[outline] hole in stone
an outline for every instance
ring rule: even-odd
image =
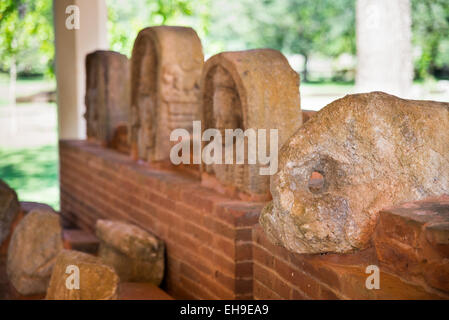
[[[311,175],[310,176],[308,183],[308,187],[310,191],[310,192],[315,193],[321,192],[324,186],[324,178],[323,174],[317,171],[313,171]]]

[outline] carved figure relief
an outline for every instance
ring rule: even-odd
[[[130,131],[133,157],[139,159],[153,161],[168,160],[171,146],[169,137],[172,130],[178,128],[183,128],[192,131],[192,120],[198,120],[200,90],[199,83],[204,60],[201,43],[194,29],[182,27],[160,26],[143,29],[138,35],[133,48],[131,85],[132,89],[131,106],[132,119]]]
[[[225,144],[225,129],[240,129],[244,131],[248,129],[279,129],[279,147],[292,134],[298,129],[302,122],[299,97],[299,78],[296,72],[292,70],[286,59],[280,52],[269,49],[261,49],[237,52],[224,52],[210,58],[206,63],[202,78],[202,107],[203,131],[210,128],[215,128],[219,130],[223,139],[222,164],[202,165],[203,179],[206,186],[211,177],[215,177],[223,188],[245,199],[269,199],[269,176],[262,176],[259,172],[260,164],[248,164],[248,139],[245,138],[245,157],[242,165],[236,163],[236,148],[235,143]],[[233,149],[233,164],[226,164],[224,159],[227,147]]]

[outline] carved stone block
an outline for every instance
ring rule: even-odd
[[[10,280],[15,289],[22,295],[30,295],[34,294],[45,293],[48,285],[56,257],[63,248],[60,221],[59,216],[52,211],[46,211],[34,210],[29,213],[23,218],[15,229],[10,242],[8,250],[7,265],[7,273]]]
[[[226,52],[215,55],[206,62],[202,77],[202,110],[201,108],[203,130],[214,128],[220,131],[223,143],[222,154],[224,158],[226,148],[234,148],[234,158],[236,153],[235,144],[225,144],[225,129],[240,129],[244,131],[248,129],[266,129],[268,138],[270,129],[278,129],[278,143],[279,147],[301,126],[302,122],[299,93],[299,76],[290,66],[285,57],[278,51],[270,49],[258,49],[238,52]],[[248,142],[245,138],[245,158],[242,164],[236,164],[235,158],[232,164],[212,164],[203,166],[203,182],[214,176],[219,183],[227,189],[238,193],[242,197],[247,194],[257,199],[269,198],[269,176],[259,174],[260,163],[249,164],[248,157]],[[267,146],[267,154],[269,153],[270,141]]]
[[[132,154],[135,159],[154,161],[165,160],[169,158],[171,145],[170,134],[173,129],[182,128],[192,131],[192,121],[199,118],[198,114],[200,95],[200,89],[199,82],[204,61],[202,50],[201,41],[193,29],[185,27],[159,26],[145,28],[139,32],[134,44],[131,62],[131,110],[132,116],[130,129]]]
[[[89,254],[72,250],[63,250],[57,257],[47,292],[46,299],[49,300],[113,300],[117,299],[118,292],[119,278],[113,268],[103,263],[100,258]]]
[[[278,173],[272,177],[271,184],[272,202],[262,212],[260,222],[271,239],[292,251],[300,253],[347,252],[367,247],[372,236],[380,209],[406,201],[418,200],[449,193],[449,104],[429,101],[404,100],[381,92],[349,95],[330,104],[308,120],[288,141],[281,150]]]
[[[165,247],[163,242],[144,230],[134,225],[118,221],[102,220],[97,220],[96,227],[96,234],[100,241],[98,256],[107,264],[113,267],[122,281],[141,282],[149,282],[155,285],[160,285],[164,274],[164,267],[165,262],[164,257]]]
[[[96,51],[86,55],[86,94],[85,98],[86,110],[85,114],[88,139],[98,142],[105,146],[109,146],[111,143],[118,127],[128,122],[129,106],[129,62],[127,56],[111,51]]]

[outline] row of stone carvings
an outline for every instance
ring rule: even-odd
[[[406,201],[411,201],[449,193],[449,103],[404,100],[381,92],[350,95],[331,103],[303,124],[299,94],[299,78],[279,51],[264,49],[235,52],[224,52],[211,57],[204,65],[201,43],[193,28],[159,26],[142,29],[135,41],[129,73],[127,58],[117,53],[100,51],[91,54],[86,58],[87,76],[87,93],[86,97],[88,137],[101,141],[105,144],[118,141],[111,136],[121,120],[128,123],[133,158],[149,161],[168,160],[170,149],[170,131],[176,128],[192,129],[192,120],[202,120],[202,130],[209,128],[225,129],[274,128],[279,129],[279,146],[283,146],[279,155],[279,170],[271,179],[271,193],[273,200],[263,211],[260,222],[273,240],[296,252],[303,253],[332,252],[346,252],[367,247],[377,221],[377,212],[382,208]],[[263,195],[270,193],[269,178],[258,174],[257,166],[239,165],[202,166],[203,176],[214,175],[222,185],[235,188],[244,193],[256,195],[256,199],[264,199]]]
[[[126,57],[115,52],[97,51],[88,55],[86,59],[87,88],[86,101],[87,136],[106,145],[112,143],[115,148],[119,137],[114,138],[114,133],[121,122],[128,123],[133,158],[153,162],[168,160],[171,147],[170,132],[178,127],[192,132],[193,120],[202,120],[202,131],[210,128],[223,129],[274,128],[279,129],[279,144],[284,143],[302,124],[299,96],[299,77],[279,51],[264,49],[221,53],[210,58],[204,66],[201,42],[193,28],[160,26],[143,29],[135,40],[130,66]],[[269,177],[258,175],[258,165],[219,165],[203,166],[204,174],[216,176],[220,183],[229,188],[235,187],[240,192],[266,198],[269,193]],[[122,146],[126,135],[122,135]]]

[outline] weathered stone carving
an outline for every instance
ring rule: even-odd
[[[14,231],[8,248],[7,267],[7,271],[8,277],[15,288],[20,294],[27,295],[45,293],[48,285],[56,257],[63,248],[61,229],[59,217],[56,213],[48,211],[33,210],[22,219]]]
[[[367,247],[376,224],[379,210],[404,201],[418,200],[428,197],[449,193],[449,104],[429,101],[404,100],[381,92],[374,92],[365,94],[349,95],[330,104],[308,120],[286,143],[280,152],[279,171],[271,180],[271,191],[274,199],[262,212],[260,222],[272,240],[295,252],[303,253],[346,252]]]
[[[72,250],[63,250],[57,257],[56,261],[47,292],[46,299],[49,300],[112,300],[117,299],[118,291],[119,278],[112,267],[105,265],[99,258],[89,254]],[[74,287],[77,286],[75,274],[76,270],[74,267],[78,268],[79,272],[79,288]],[[71,285],[68,288],[67,284]]]
[[[14,219],[20,211],[20,207],[17,196],[16,192],[12,189],[4,182],[0,179],[0,245],[8,236],[10,232],[11,225]]]
[[[192,131],[192,121],[199,118],[198,114],[200,93],[199,82],[204,61],[200,39],[193,29],[184,27],[158,26],[146,28],[140,31],[135,41],[132,55],[131,86],[131,111],[132,115],[130,135],[131,139],[132,154],[134,158],[152,161],[165,160],[169,158],[171,144],[170,139],[170,133],[173,129],[182,128]]]
[[[149,282],[158,285],[161,283],[164,273],[164,257],[165,247],[163,242],[144,230],[136,226],[118,221],[98,220],[96,226],[96,234],[100,241],[100,245],[98,254],[105,263],[113,267],[122,281],[141,282]]]
[[[225,154],[225,148],[235,148],[235,143],[231,145],[225,145],[225,129],[240,129],[244,131],[248,129],[267,129],[267,137],[270,129],[278,129],[279,139],[279,148],[302,124],[299,95],[299,78],[296,72],[291,68],[286,59],[279,51],[268,49],[259,49],[237,52],[226,52],[215,55],[206,62],[202,78],[202,111],[203,131],[209,128],[215,128],[220,130],[223,140],[223,158]],[[260,175],[259,169],[261,164],[248,164],[247,151],[247,141],[245,141],[245,155],[244,164],[215,164],[203,166],[203,182],[207,182],[212,175],[229,191],[245,198],[249,195],[254,199],[269,198],[269,175]]]
[[[86,94],[85,98],[86,110],[85,114],[87,130],[87,137],[92,140],[99,142],[105,146],[109,146],[118,127],[128,122],[129,104],[129,62],[127,57],[116,52],[110,51],[96,51],[86,55]]]

